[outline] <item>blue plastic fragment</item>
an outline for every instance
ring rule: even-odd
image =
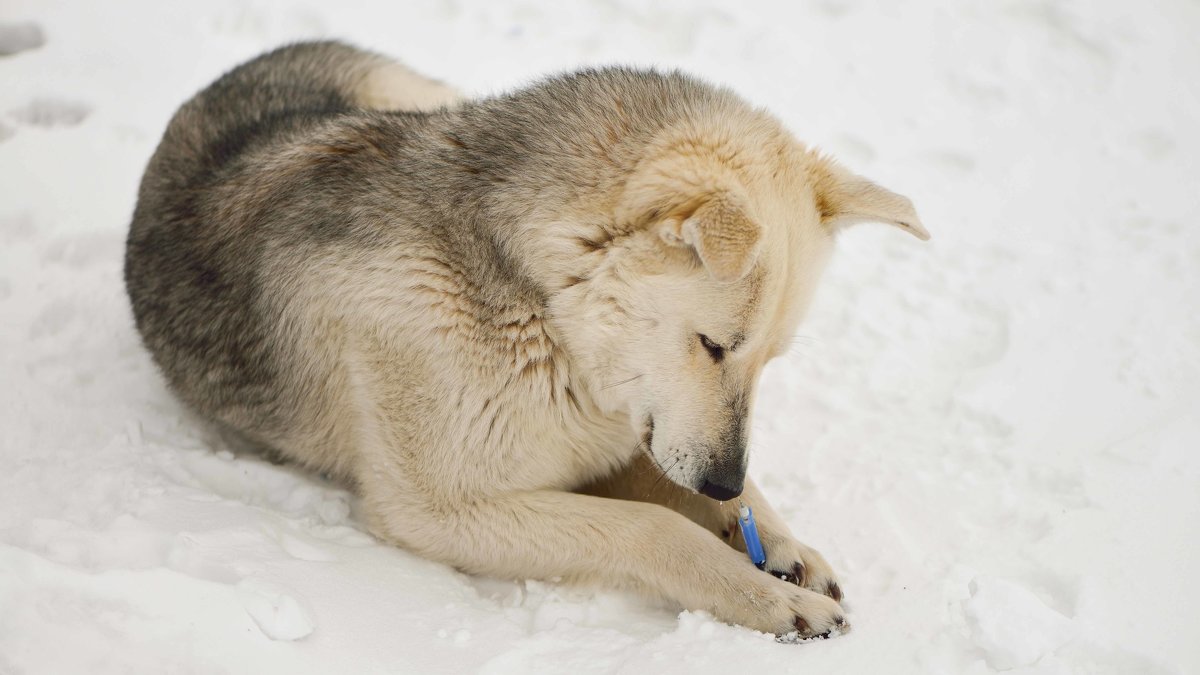
[[[739,502],[739,513],[738,522],[741,533],[746,544],[747,552],[753,564],[760,569],[765,569],[766,556],[760,540],[756,523],[751,508],[743,503]]]

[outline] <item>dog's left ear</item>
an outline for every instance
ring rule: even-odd
[[[741,279],[747,274],[757,258],[761,236],[760,227],[746,215],[745,211],[733,195],[717,193],[709,196],[693,209],[667,218],[659,224],[659,235],[668,245],[692,248],[715,281],[729,282]]]
[[[837,167],[832,167],[816,186],[816,198],[822,221],[833,231],[862,222],[882,222],[892,224],[923,240],[928,240],[931,236],[921,223],[910,200],[857,175],[852,174]]]

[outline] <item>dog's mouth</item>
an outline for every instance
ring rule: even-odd
[[[648,413],[645,418],[643,425],[643,430],[639,447],[649,456],[654,459],[651,449],[654,429],[654,424],[652,415]]]
[[[652,448],[654,428],[653,418],[651,414],[647,414],[643,424],[643,429],[639,446],[645,455],[660,472],[665,476],[667,475],[667,470],[655,455]]]

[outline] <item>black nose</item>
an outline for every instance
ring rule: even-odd
[[[729,423],[709,449],[709,462],[698,490],[703,494],[718,501],[727,501],[735,498],[742,494],[746,475],[746,421],[748,414],[746,396],[737,394],[730,401],[730,410]]]
[[[728,486],[712,482],[705,480],[699,491],[703,494],[713,499],[720,501],[727,501],[737,497],[742,493],[743,487],[741,482],[735,487]]]

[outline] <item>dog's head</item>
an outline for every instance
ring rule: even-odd
[[[685,129],[656,141],[626,184],[614,217],[628,234],[608,251],[587,291],[592,306],[586,349],[596,357],[593,366],[609,380],[598,387],[601,404],[625,409],[645,442],[643,447],[674,483],[724,501],[742,492],[747,461],[747,440],[757,381],[766,363],[786,351],[828,257],[837,230],[856,221],[880,221],[894,224],[923,239],[928,238],[908,200],[851,173],[800,145],[774,121],[760,116],[742,128],[732,125]]]

